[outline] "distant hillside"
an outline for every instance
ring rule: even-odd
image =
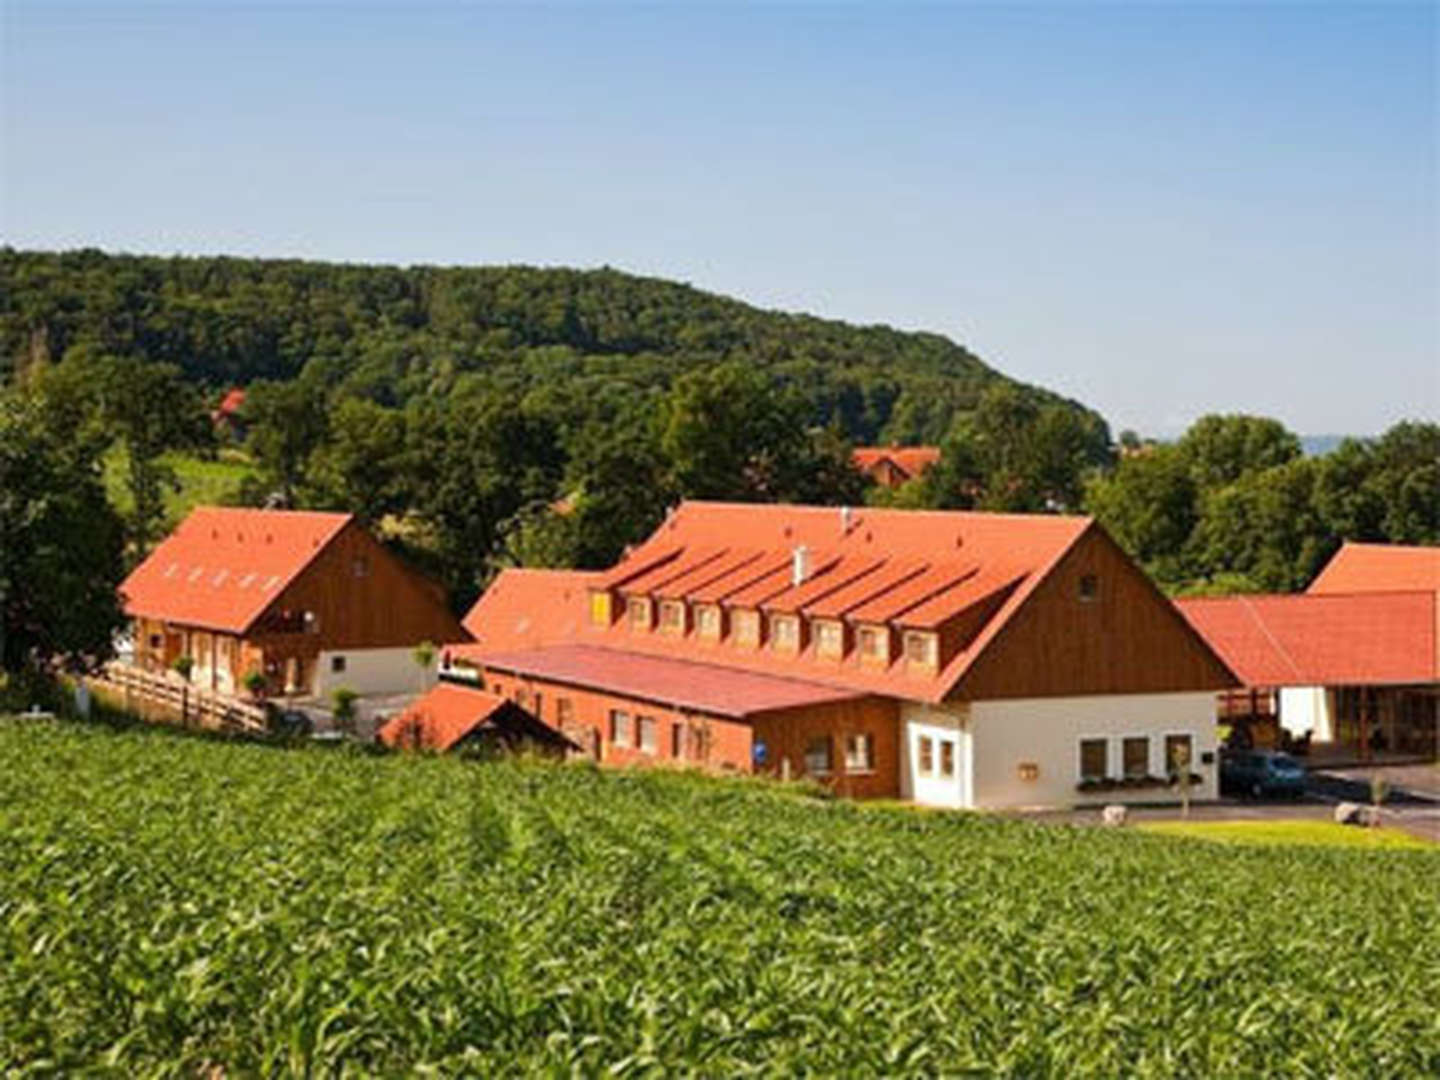
[[[1323,456],[1334,451],[1344,440],[1354,436],[1331,434],[1321,435],[1303,435],[1299,436],[1303,453],[1309,457]]]
[[[0,248],[0,379],[38,359],[57,359],[74,345],[89,345],[102,352],[174,362],[195,380],[213,388],[260,379],[290,379],[312,364],[326,381],[388,405],[422,393],[443,392],[466,375],[591,395],[618,381],[640,389],[664,388],[680,373],[727,359],[741,359],[803,389],[818,423],[837,419],[855,441],[937,441],[990,383],[1011,381],[946,337],[768,311],[684,285],[605,269],[587,271],[522,267],[410,268],[218,257],[188,258],[111,255],[92,250],[50,254]],[[1105,424],[1095,412],[1076,404],[1097,433]],[[1060,398],[1028,385],[1025,393],[1049,402]]]

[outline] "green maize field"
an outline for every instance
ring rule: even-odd
[[[1096,1076],[1437,1076],[1440,1068],[1440,855],[1433,851],[1228,846],[1138,833],[1044,826],[980,816],[866,808],[760,782],[517,762],[493,764],[217,742],[162,732],[0,720],[0,1075],[273,1075],[760,1074]]]

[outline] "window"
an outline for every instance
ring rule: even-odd
[[[491,691],[495,696],[504,696],[504,690],[502,685],[498,683],[492,684]]]
[[[609,626],[612,619],[612,601],[611,594],[605,591],[593,591],[590,595],[590,616],[592,624],[600,626]]]
[[[828,775],[831,771],[831,740],[829,735],[812,737],[806,744],[805,757],[806,772],[811,775]]]
[[[867,733],[850,735],[846,737],[845,763],[847,772],[871,772],[874,768],[874,736]]]
[[[816,620],[812,624],[814,630],[817,655],[831,658],[841,658],[844,654],[844,630],[842,622],[828,620]]]
[[[369,562],[367,557],[362,555],[357,557],[352,560],[352,572],[354,577],[359,578],[367,577],[369,572]]]
[[[921,736],[918,741],[918,770],[921,775],[932,775],[934,771],[934,757],[933,740],[927,736]]]
[[[936,635],[932,633],[911,631],[904,634],[904,653],[908,664],[933,668],[937,666],[936,653]]]
[[[571,700],[567,698],[557,698],[556,703],[556,718],[557,724],[563,727],[573,722],[574,715],[573,704]]]
[[[649,630],[651,625],[651,604],[649,599],[645,597],[632,597],[627,602],[627,614],[632,630]]]
[[[720,610],[716,605],[697,605],[694,610],[696,629],[699,636],[717,641],[721,635],[721,625]]]
[[[344,673],[346,670],[346,657],[342,655],[331,656],[330,669],[332,673]]]
[[[633,745],[632,724],[632,718],[628,713],[618,710],[611,710],[611,740],[615,746],[628,748]]]
[[[638,742],[639,749],[644,752],[653,754],[657,752],[658,747],[657,730],[657,722],[653,717],[641,716],[637,718]]]
[[[953,778],[955,774],[955,741],[948,739],[940,739],[939,743],[940,753],[940,775],[945,778]]]
[[[685,727],[683,723],[677,722],[672,725],[671,756],[676,759],[684,759],[685,755]]]
[[[662,631],[671,634],[683,634],[685,629],[685,607],[683,601],[673,600],[665,600],[660,603],[660,627]]]
[[[157,650],[161,648],[162,639],[160,634],[152,634],[149,638],[150,646],[152,650]]]
[[[777,650],[791,652],[799,651],[799,622],[798,617],[786,615],[772,616],[772,623],[771,630],[773,647]]]
[[[1125,777],[1143,777],[1148,774],[1149,766],[1149,738],[1142,736],[1137,737],[1126,737],[1123,741],[1123,773]]]
[[[1165,750],[1165,763],[1167,775],[1174,779],[1183,769],[1187,771],[1192,767],[1194,761],[1192,736],[1187,733],[1177,735],[1167,735],[1164,742]]]
[[[758,613],[752,610],[741,610],[733,613],[732,617],[735,638],[739,644],[749,646],[758,646],[760,642],[760,621]]]
[[[533,703],[533,713],[538,718],[543,718],[543,695],[539,692],[535,692]]]
[[[857,634],[858,648],[863,660],[888,662],[890,658],[889,632],[887,628],[872,626],[865,626],[860,628]]]
[[[1077,589],[1078,599],[1082,602],[1093,602],[1099,598],[1099,577],[1094,574],[1084,574],[1079,579]]]
[[[1080,741],[1080,773],[1082,779],[1105,779],[1108,769],[1108,745],[1106,739],[1085,739]]]

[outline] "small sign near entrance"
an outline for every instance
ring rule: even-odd
[[[1040,771],[1037,763],[1031,762],[1021,762],[1018,767],[1018,775],[1020,780],[1026,782],[1034,782],[1038,780]]]

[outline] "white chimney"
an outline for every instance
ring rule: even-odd
[[[840,523],[842,536],[847,535],[850,530],[852,521],[852,509],[848,506],[842,506],[840,509]]]
[[[810,572],[810,553],[808,548],[803,544],[794,548],[792,552],[792,585],[798,586],[808,579]]]

